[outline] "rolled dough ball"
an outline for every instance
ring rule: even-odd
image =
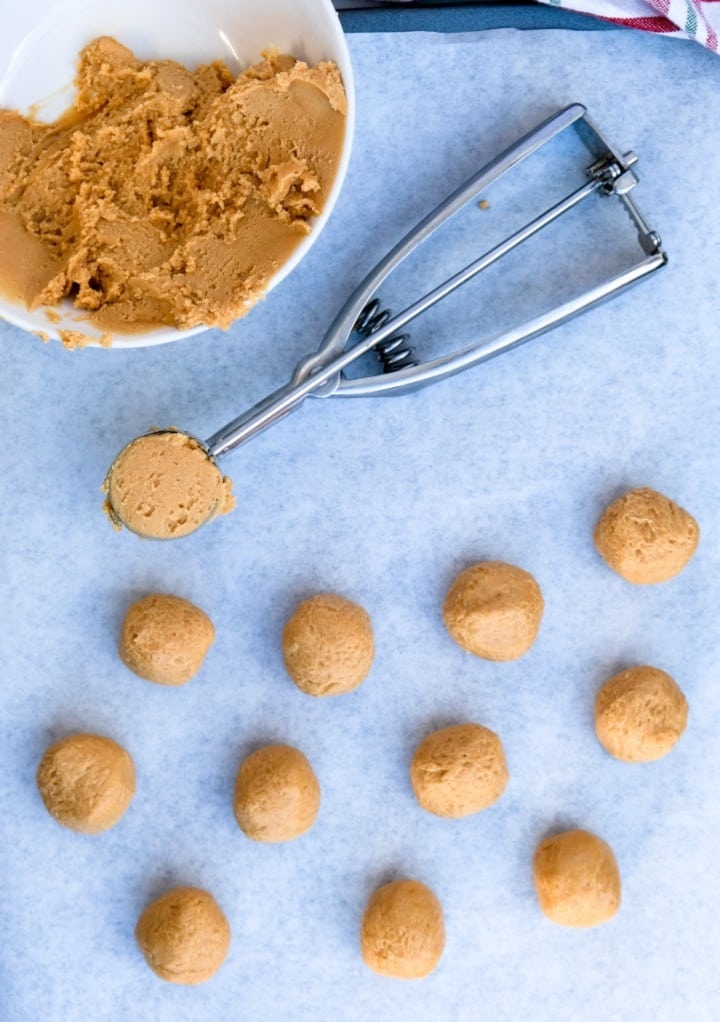
[[[250,754],[241,765],[236,779],[233,808],[237,822],[246,835],[256,841],[275,843],[290,841],[304,834],[314,823],[319,810],[321,793],[319,784],[309,761],[298,749],[282,744],[273,744],[262,747]]]
[[[643,585],[667,581],[677,575],[686,565],[696,550],[699,540],[699,527],[694,518],[686,511],[664,495],[650,488],[637,488],[629,491],[611,503],[601,516],[594,530],[594,542],[598,552],[608,565],[629,582]]]
[[[311,597],[299,605],[285,626],[282,638],[282,647],[285,666],[294,683],[305,693],[316,696],[340,695],[357,688],[367,675],[374,659],[374,644],[370,618],[363,608],[342,596],[326,593]]]
[[[463,723],[438,730],[427,736],[418,747],[413,758],[410,771],[412,787],[419,803],[426,810],[442,817],[459,818],[483,810],[498,800],[504,791],[508,780],[508,771],[500,738],[491,730],[475,723]]]
[[[540,588],[532,575],[520,568],[501,562],[488,561],[476,564],[461,572],[451,586],[443,605],[443,616],[446,627],[456,642],[463,648],[479,657],[494,661],[509,661],[519,658],[529,650],[537,636],[544,608],[544,602]]]
[[[592,927],[606,922],[617,913],[621,900],[621,882],[618,867],[612,850],[607,843],[592,833],[579,829],[565,832],[547,838],[538,845],[534,858],[534,882],[541,909],[547,917],[558,924],[574,927]]]
[[[70,735],[50,746],[44,753],[37,771],[37,786],[46,808],[59,823],[73,830],[88,834],[100,833],[114,826],[126,811],[134,795],[136,784],[134,764],[127,751],[111,739],[93,734],[82,733]]]
[[[607,681],[598,693],[595,705],[595,727],[598,738],[607,751],[617,758],[629,762],[644,762],[659,759],[670,751],[685,730],[688,713],[688,704],[682,691],[670,675],[659,669],[648,666],[636,666],[618,673]]]
[[[150,968],[162,979],[177,984],[198,984],[212,977],[226,958],[230,946],[231,930],[226,918],[216,901],[210,893],[196,887],[178,887],[168,891],[145,908],[138,921],[135,932],[137,942]]]
[[[425,977],[435,969],[443,953],[445,941],[444,922],[442,906],[433,892],[419,881],[405,879],[386,884],[375,891],[367,903],[361,926],[361,952],[366,965],[381,975],[401,979],[417,979]]]
[[[215,637],[214,627],[209,617],[201,610],[187,600],[175,596],[160,594],[148,594],[130,606],[124,619],[119,648],[120,658],[134,673],[143,678],[163,685],[180,685],[193,678],[200,668]]]

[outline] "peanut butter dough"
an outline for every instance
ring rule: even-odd
[[[81,733],[71,735],[50,746],[44,753],[37,771],[37,785],[44,804],[51,815],[64,826],[81,833],[96,834],[113,827],[120,819],[128,807],[135,792],[135,773],[133,761],[126,750],[109,738],[93,734]]]
[[[595,726],[597,737],[606,750],[618,759],[630,762],[646,762],[662,758],[672,749],[685,730],[688,713],[688,704],[683,692],[669,674],[657,668],[642,665],[627,669],[610,678],[599,691],[595,705]]]
[[[230,948],[231,930],[226,918],[213,896],[204,890],[192,887],[178,887],[167,892],[147,906],[139,918],[135,933],[137,942],[150,968],[162,979],[177,984],[196,984],[206,981],[215,974],[225,959]]]
[[[529,650],[537,637],[544,608],[544,602],[540,588],[531,574],[515,566],[500,562],[486,561],[469,567],[457,577],[450,588],[443,606],[443,616],[445,624],[452,637],[461,647],[479,657],[494,661],[509,661],[519,658]]]
[[[444,922],[442,906],[433,892],[421,882],[413,880],[400,880],[382,886],[373,893],[366,907],[361,926],[361,952],[367,966],[381,975],[407,980],[423,978],[435,969],[443,953],[445,941]]]
[[[231,511],[235,505],[231,480],[223,475],[195,438],[173,430],[162,430],[139,437],[124,448],[113,462],[103,485],[106,494],[105,509],[114,527],[119,528],[123,525],[140,536],[150,539],[177,539],[188,535],[213,518]]]
[[[608,565],[629,582],[642,585],[664,582],[676,576],[686,565],[696,550],[699,540],[699,527],[694,518],[686,511],[664,495],[650,488],[637,488],[629,491],[610,504],[601,517],[594,531],[594,541],[598,552]]]
[[[481,811],[496,802],[504,792],[508,779],[508,772],[501,741],[493,731],[475,723],[463,723],[438,730],[427,736],[418,747],[412,760],[410,773],[413,790],[420,805],[428,811],[442,817],[459,818]]]
[[[533,862],[535,886],[540,906],[545,915],[558,924],[574,927],[592,927],[606,922],[617,913],[621,900],[621,880],[615,857],[609,845],[597,836],[584,830],[572,830],[546,838],[537,847]]]
[[[335,175],[344,138],[346,99],[338,67],[328,61],[313,67],[269,49],[260,62],[234,77],[220,60],[191,72],[173,60],[142,62],[115,39],[101,36],[82,49],[77,70],[75,105],[54,124],[40,124],[5,109],[0,115],[0,289],[32,310],[69,296],[90,321],[109,331],[126,332],[163,324],[184,328],[202,325],[226,327],[262,297],[273,274],[285,263],[323,208]]]
[[[298,749],[282,744],[266,745],[250,754],[241,765],[236,779],[233,808],[239,826],[247,836],[256,841],[275,843],[290,841],[304,834],[314,823],[319,810],[321,793],[319,784],[309,761]]]
[[[166,594],[148,594],[130,606],[124,619],[119,647],[119,654],[124,663],[139,677],[163,685],[182,685],[197,674],[215,637],[215,631],[211,620],[203,611],[185,599]]]
[[[282,639],[282,648],[285,665],[290,676],[300,690],[314,696],[330,696],[343,694],[357,688],[368,674],[374,658],[374,643],[370,619],[363,608],[342,596],[326,593],[314,596],[302,602],[296,609],[284,628]]]

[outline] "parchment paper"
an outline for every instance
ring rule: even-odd
[[[720,63],[697,45],[626,32],[495,32],[466,36],[351,36],[360,112],[350,173],[330,224],[304,262],[266,301],[235,327],[151,350],[67,352],[5,325],[0,330],[4,456],[1,488],[2,632],[0,843],[3,881],[0,1017],[8,1022],[136,1022],[514,1020],[533,1022],[702,1022],[718,1019],[719,655],[720,351],[718,347],[720,228],[717,188]],[[639,153],[637,201],[666,244],[671,264],[649,282],[565,327],[480,368],[408,397],[356,401],[313,401],[222,463],[235,482],[239,507],[230,517],[179,543],[155,544],[113,533],[100,509],[103,473],[121,445],[148,426],[175,424],[204,437],[287,379],[298,359],[314,348],[352,287],[414,221],[506,144],[558,107],[579,99],[611,138]],[[594,228],[582,212],[524,255],[411,331],[420,356],[462,343],[571,287],[636,252],[628,222]],[[535,648],[514,664],[491,664],[462,653],[444,630],[439,608],[456,571],[481,558],[503,559],[532,571],[545,591],[546,613]],[[137,765],[135,802],[116,829],[93,839],[62,830],[42,808],[33,777],[45,745],[72,730],[99,730],[127,746]],[[284,671],[278,638],[298,599],[321,590],[339,591],[365,606],[373,620],[378,655],[368,680],[351,696],[319,702],[297,692]],[[611,573],[592,548],[591,529],[607,501],[634,484],[655,486],[689,509],[702,525],[701,548],[685,572],[669,584],[635,589]],[[501,734],[512,776],[506,794],[494,808],[461,822],[423,814],[409,789],[408,764],[416,744],[434,726],[475,719]],[[235,934],[228,961],[212,981],[198,988],[172,988],[151,974],[134,944],[133,927],[146,901],[174,883],[198,884],[214,892]],[[592,707],[597,688],[616,669],[639,661],[669,670],[688,695],[690,726],[672,754],[658,763],[632,766],[610,759],[593,736]],[[603,836],[615,849],[625,886],[620,914],[597,931],[554,927],[538,910],[530,874],[534,846],[551,829],[581,825]],[[296,744],[310,757],[323,787],[322,813],[310,834],[286,846],[253,845],[238,829],[230,812],[234,774],[244,753],[270,739]],[[407,985],[375,976],[362,964],[357,935],[365,900],[380,881],[413,876],[432,886],[446,909],[447,948],[436,974]],[[173,592],[197,602],[215,621],[218,638],[199,677],[174,691],[138,680],[117,659],[118,630],[128,602],[147,591]],[[440,279],[483,250],[489,237],[526,214],[526,186],[540,202],[562,179],[529,167],[488,193],[489,209],[474,207],[386,293],[395,307],[426,279]]]

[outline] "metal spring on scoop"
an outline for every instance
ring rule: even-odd
[[[402,369],[413,367],[419,364],[415,357],[414,349],[408,344],[410,334],[404,333],[392,336],[376,345],[374,349],[380,359],[384,373],[389,373]],[[366,305],[360,314],[354,327],[355,331],[363,337],[367,337],[378,330],[389,320],[391,313],[388,309],[381,310],[379,301],[376,297]]]

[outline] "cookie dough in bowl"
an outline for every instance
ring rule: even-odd
[[[412,760],[410,772],[412,787],[419,804],[427,811],[443,817],[461,818],[487,808],[496,802],[504,792],[509,777],[501,740],[493,731],[476,723],[462,723],[438,730],[428,735],[418,746]]]
[[[628,491],[610,504],[603,513],[594,530],[594,543],[599,554],[611,568],[627,581],[639,585],[666,582],[680,573],[694,554],[699,541],[699,527],[692,515],[660,492],[646,486]]]
[[[17,324],[76,347],[89,342],[133,346],[179,338],[209,326],[227,327],[267,294],[304,257],[326,223],[345,174],[353,132],[354,102],[349,51],[330,0],[250,0],[236,5],[227,0],[153,0],[151,14],[140,0],[80,6],[70,0],[41,0],[9,19],[0,48],[0,121],[0,229],[20,258],[0,261],[1,313]]]
[[[175,686],[184,684],[197,674],[215,637],[215,630],[211,620],[202,610],[183,598],[166,594],[148,594],[130,606],[124,618],[119,647],[120,659],[139,677],[163,685]]]
[[[620,672],[608,680],[599,691],[595,703],[595,728],[598,739],[606,750],[615,757],[626,762],[647,762],[656,760],[668,754],[684,732],[687,723],[688,705],[683,692],[670,675],[654,666],[638,665]]]
[[[493,661],[511,661],[523,656],[534,643],[538,633],[544,608],[544,601],[539,585],[530,573],[516,566],[496,561],[485,561],[471,566],[459,574],[450,587],[443,605],[443,620],[452,638],[465,650],[481,658]]]
[[[134,764],[128,752],[110,738],[90,733],[79,733],[70,735],[53,744],[45,751],[37,771],[37,786],[47,811],[64,827],[86,834],[97,834],[112,828],[125,813],[134,795],[136,784]]]
[[[403,879],[386,884],[376,890],[368,901],[361,924],[361,952],[366,965],[379,975],[406,980],[425,978],[434,970],[440,961],[445,946],[444,914],[441,904],[433,892],[425,885],[417,880]]]
[[[184,985],[194,985],[210,979],[218,970],[227,956],[231,940],[231,931],[227,920],[216,900],[209,892],[195,887],[178,887],[168,891],[148,905],[139,918],[135,933],[138,945],[149,967],[164,981]]]

